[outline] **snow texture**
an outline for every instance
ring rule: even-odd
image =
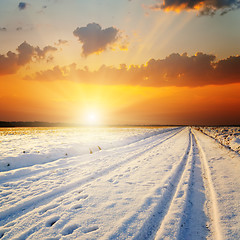
[[[218,143],[219,139],[215,128],[201,128],[180,127],[176,128],[31,128],[1,129],[0,134],[0,171],[0,239],[164,239],[240,239],[240,191],[239,187],[240,157],[238,153],[239,145],[233,151]],[[238,137],[239,128],[224,128],[230,136]]]
[[[198,129],[207,135],[213,138],[220,143],[225,146],[239,153],[240,153],[240,127],[202,127]]]

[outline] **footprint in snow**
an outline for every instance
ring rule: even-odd
[[[74,230],[76,230],[79,226],[76,224],[71,224],[73,225],[69,225],[64,228],[62,232],[62,236],[63,234],[64,236],[72,234]]]
[[[89,184],[87,184],[83,187],[86,188],[88,187],[91,186],[90,182]]]
[[[107,181],[114,184],[118,184],[119,182],[119,181],[112,179],[111,179],[107,180]]]
[[[46,212],[59,206],[58,204],[53,204],[48,206],[47,206],[40,211],[39,212],[40,215],[44,214]]]
[[[30,177],[26,179],[27,181],[32,182],[38,181],[40,178],[38,177]]]
[[[82,205],[81,204],[78,204],[74,205],[70,208],[73,209],[78,209],[82,208]]]
[[[82,188],[80,191],[79,189],[76,193],[80,194],[81,193],[83,192]]]
[[[93,226],[88,228],[83,229],[83,233],[87,233],[95,231],[99,229],[99,227],[97,226]]]
[[[5,232],[7,232],[3,229],[0,229],[0,238],[2,238],[3,237]]]
[[[113,203],[108,205],[104,208],[106,209],[110,209],[116,206],[116,203]]]
[[[126,182],[127,184],[132,185],[134,183],[130,182]]]
[[[86,194],[84,195],[83,195],[76,197],[76,200],[79,201],[79,200],[88,198],[88,195]]]
[[[5,236],[3,235],[10,230],[9,228],[0,228],[0,239]]]
[[[54,225],[60,218],[59,216],[55,216],[51,218],[46,222],[45,226],[47,227],[50,227]]]

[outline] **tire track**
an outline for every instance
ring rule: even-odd
[[[187,194],[185,207],[183,211],[183,216],[181,220],[180,226],[179,239],[183,239],[190,240],[194,238],[195,240],[200,239],[207,239],[209,236],[209,231],[207,227],[207,223],[209,220],[206,214],[205,210],[206,196],[203,177],[202,170],[202,166],[199,151],[195,137],[192,133],[193,145],[193,160],[189,185],[187,190]]]
[[[208,202],[207,203],[210,208],[211,212],[208,213],[210,214],[209,218],[211,222],[210,230],[211,230],[214,236],[214,239],[218,240],[222,240],[223,239],[221,231],[220,220],[217,200],[216,193],[214,189],[211,173],[210,169],[208,165],[208,161],[201,145],[196,135],[196,133],[193,133],[194,136],[196,140],[200,153],[201,161],[203,165],[203,169],[205,177],[205,183],[206,193],[208,198]]]
[[[173,197],[167,212],[155,236],[149,239],[183,239],[187,240],[196,239],[206,239],[209,232],[206,227],[207,219],[204,209],[205,200],[206,200],[204,192],[203,181],[201,173],[201,166],[199,153],[195,138],[191,132],[191,147],[188,160],[182,175],[180,179]]]
[[[177,189],[178,185],[173,185],[180,180],[183,173],[186,165],[189,159],[189,155],[192,147],[191,133],[189,129],[188,136],[188,145],[185,152],[182,157],[177,166],[172,170],[172,174],[163,181],[164,182],[163,186],[157,188],[152,195],[148,197],[142,205],[141,205],[136,213],[126,219],[118,229],[107,238],[110,239],[125,239],[129,237],[132,239],[139,240],[152,239],[155,235],[159,228],[164,218],[167,213],[174,195]],[[135,229],[131,226],[138,222],[142,219],[141,213],[146,211],[150,211],[150,215],[138,231],[138,235],[135,235],[135,232],[127,232]],[[155,205],[152,211],[151,207]],[[122,235],[123,233],[128,234],[123,236]]]
[[[183,214],[187,207],[187,203],[189,199],[190,191],[189,191],[193,176],[193,171],[195,164],[195,160],[193,157],[194,147],[194,143],[192,134],[190,129],[189,145],[191,145],[187,159],[184,168],[182,169],[182,173],[179,177],[177,182],[178,182],[174,190],[171,195],[171,199],[169,199],[169,205],[166,209],[162,220],[156,233],[151,236],[150,239],[167,239],[165,238],[174,239],[179,239],[182,223],[183,225],[184,219]]]
[[[0,223],[1,223],[7,220],[7,222],[11,221],[33,210],[38,207],[50,202],[58,197],[68,193],[81,186],[85,184],[95,180],[113,171],[119,167],[134,160],[147,152],[180,133],[184,129],[180,129],[179,131],[174,131],[173,135],[172,133],[165,138],[156,140],[154,145],[151,141],[151,145],[143,150],[129,157],[124,160],[110,166],[106,168],[79,180],[66,185],[55,189],[39,196],[33,197],[33,198],[23,202],[21,202],[10,208],[0,212]]]

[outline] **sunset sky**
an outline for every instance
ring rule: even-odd
[[[96,117],[95,124],[207,124],[240,124],[240,0],[100,0],[32,0],[26,1],[0,0],[0,121],[36,121],[78,123],[83,124],[88,123],[90,115]]]

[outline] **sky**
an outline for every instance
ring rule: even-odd
[[[34,0],[28,1],[0,0],[0,121],[36,121],[109,125],[127,124],[134,125],[169,125],[173,124],[204,125],[227,125],[240,124],[240,33],[239,29],[240,17],[240,0],[87,0]]]

